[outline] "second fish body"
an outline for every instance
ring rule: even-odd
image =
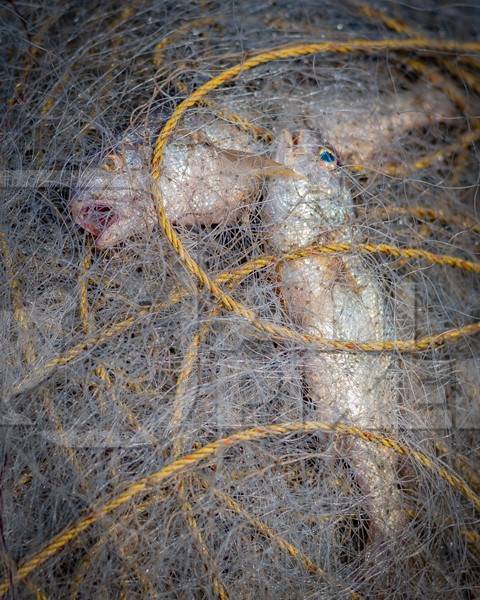
[[[295,135],[283,130],[273,159],[298,172],[302,179],[272,179],[263,206],[263,215],[269,247],[278,255],[314,243],[355,242],[354,211],[351,195],[332,152],[323,146],[318,134],[303,129]],[[283,263],[280,272],[281,293],[290,317],[307,333],[329,338],[358,341],[381,341],[392,336],[392,320],[388,310],[385,293],[376,275],[355,256],[315,255]],[[342,421],[365,430],[395,431],[398,399],[394,362],[390,354],[329,352],[311,349],[305,351],[303,362],[304,382],[321,420],[333,423]],[[355,480],[367,499],[364,512],[368,514],[370,535],[384,537],[397,533],[403,523],[395,457],[389,450],[347,437],[336,440],[339,453],[350,464]]]

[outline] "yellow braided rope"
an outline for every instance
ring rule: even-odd
[[[480,138],[480,124],[474,128],[464,133],[454,142],[423,156],[410,165],[388,165],[383,169],[383,174],[394,176],[402,176],[416,170],[424,169],[435,163],[443,162],[449,156],[456,153],[469,146]]]
[[[200,101],[211,91],[230,81],[243,72],[272,61],[303,56],[325,52],[339,52],[391,50],[410,50],[475,51],[480,50],[480,43],[462,43],[454,41],[433,40],[419,38],[404,40],[354,40],[347,42],[326,42],[281,48],[264,52],[250,58],[224,71],[201,86],[178,105],[158,136],[153,153],[151,170],[153,179],[159,179],[161,164],[166,145],[174,130],[185,112]],[[158,222],[186,269],[196,277],[200,284],[214,296],[224,308],[246,319],[259,331],[273,337],[317,344],[326,349],[325,338],[297,333],[283,326],[276,325],[257,318],[255,312],[224,292],[208,275],[192,257],[173,228],[166,213],[158,186],[153,186],[153,196]],[[363,351],[398,350],[403,351],[422,350],[459,338],[458,329],[426,338],[418,345],[417,341],[381,342],[329,341],[328,348],[338,350]],[[480,323],[461,328],[461,335],[477,333],[480,329]]]
[[[181,457],[157,471],[132,483],[122,492],[52,538],[50,542],[19,567],[13,582],[21,581],[51,557],[55,555],[90,526],[143,493],[147,492],[151,487],[159,485],[173,476],[195,467],[221,450],[245,442],[255,441],[276,436],[286,436],[297,433],[312,433],[318,431],[350,435],[392,450],[400,455],[411,457],[423,466],[438,476],[463,495],[480,512],[480,498],[462,479],[445,467],[437,465],[425,454],[379,433],[364,431],[355,426],[344,423],[329,423],[313,421],[291,422],[254,427],[211,442],[187,455]],[[0,585],[0,597],[10,590],[11,580],[4,580]]]
[[[183,436],[177,432],[184,419],[184,399],[187,392],[189,379],[194,367],[200,345],[210,326],[210,321],[206,320],[192,338],[184,356],[183,363],[176,383],[175,398],[171,425],[174,435],[172,458],[175,460],[182,453],[184,441]],[[229,600],[230,596],[222,581],[215,571],[214,560],[195,517],[193,507],[188,498],[186,487],[186,476],[182,475],[179,479],[178,489],[177,491],[183,514],[199,552],[204,562],[215,595],[221,600]],[[219,307],[215,307],[209,314],[211,320],[219,311]]]
[[[88,300],[88,287],[89,281],[88,276],[88,272],[91,266],[91,254],[89,248],[81,262],[81,270],[78,278],[79,292],[79,311],[80,319],[84,333],[88,334],[90,331],[89,307]]]
[[[379,20],[382,22],[391,30],[398,33],[402,33],[413,37],[422,35],[423,33],[419,28],[415,28],[401,20],[391,17],[382,11],[369,5],[351,1],[352,4],[362,13],[369,18],[375,20]],[[480,61],[473,57],[459,57],[462,59],[464,58],[467,63],[477,68],[480,68]]]
[[[324,579],[331,584],[338,587],[339,583],[331,578],[328,574],[297,548],[263,522],[246,511],[230,496],[213,488],[212,492],[222,503],[252,524],[254,528],[261,532],[265,536],[273,540],[281,550],[286,552],[299,561],[308,572]],[[175,433],[183,420],[184,407],[182,401],[187,391],[188,382],[194,367],[200,345],[211,327],[211,319],[218,315],[221,307],[216,306],[209,314],[209,319],[205,321],[192,338],[186,351],[182,366],[176,384],[175,401],[172,417],[172,428]],[[179,495],[182,502],[182,508],[186,514],[186,519],[206,564],[212,565],[212,558],[204,541],[202,533],[199,529],[193,511],[191,503],[186,500],[185,482],[182,476],[179,485]],[[228,597],[226,590],[212,569],[211,577],[214,590],[220,598]],[[182,438],[176,434],[173,445],[173,459],[177,458],[182,449]],[[204,480],[192,477],[192,481],[197,481],[205,489],[210,489],[209,484]],[[362,600],[359,595],[350,590],[352,600]]]
[[[262,269],[280,261],[296,260],[317,253],[334,253],[349,252],[355,249],[366,253],[375,252],[406,258],[419,258],[438,265],[445,265],[477,273],[480,272],[480,263],[467,261],[454,256],[436,254],[414,248],[401,248],[385,244],[377,245],[367,244],[356,246],[345,244],[331,244],[327,246],[315,245],[290,252],[279,257],[270,255],[257,258],[233,270],[217,275],[213,280],[216,284],[232,282],[237,279],[246,277],[256,270]],[[17,395],[30,389],[44,380],[58,367],[64,366],[79,358],[81,354],[98,345],[106,342],[112,338],[123,333],[137,323],[139,319],[166,309],[187,297],[191,292],[184,288],[179,288],[172,293],[167,301],[138,310],[135,316],[130,316],[107,327],[100,333],[85,338],[62,353],[52,358],[43,365],[30,371],[29,375],[15,385],[10,394]],[[369,345],[367,350],[358,345],[358,349],[366,351],[392,351],[408,352],[421,351],[436,346],[457,341],[463,337],[478,334],[480,326],[478,322],[464,327],[454,328],[448,331],[414,340],[400,341],[396,340],[376,342],[373,350]],[[296,340],[305,343],[320,343],[325,349],[329,347],[339,351],[351,351],[357,349],[351,346],[352,342],[325,339],[297,334],[284,326],[280,332],[280,337],[291,338],[293,334]]]
[[[289,257],[295,255],[297,258],[316,254],[345,253],[356,251],[367,254],[386,254],[395,257],[414,259],[421,259],[432,264],[448,266],[480,274],[480,263],[469,261],[454,256],[434,254],[428,251],[416,248],[401,248],[387,244],[375,244],[363,243],[354,245],[347,243],[333,243],[335,244],[315,245],[293,252],[288,255],[288,260],[294,260]]]
[[[470,230],[475,233],[480,233],[480,224],[466,215],[456,215],[448,214],[441,210],[416,206],[406,207],[387,206],[374,209],[369,211],[367,210],[362,211],[362,215],[370,217],[375,217],[379,216],[389,218],[393,215],[411,216],[418,219],[432,221],[437,221],[445,225],[454,226]],[[480,265],[479,262],[474,264]]]
[[[257,530],[266,537],[274,541],[281,550],[287,553],[302,564],[307,572],[327,581],[331,585],[336,588],[341,587],[342,591],[348,591],[352,600],[361,600],[362,596],[346,586],[341,586],[340,582],[334,579],[323,569],[316,564],[306,555],[277,532],[273,530],[264,522],[248,512],[243,508],[230,496],[216,489],[211,490],[216,498],[228,508],[245,519]],[[206,489],[210,489],[207,482],[201,481],[202,486]]]

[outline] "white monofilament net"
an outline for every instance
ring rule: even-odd
[[[3,178],[0,229],[1,336],[2,340],[0,426],[0,596],[15,598],[474,598],[478,584],[480,483],[475,470],[479,444],[478,264],[479,222],[477,217],[480,60],[471,48],[395,48],[395,39],[475,41],[479,26],[478,8],[430,1],[405,4],[321,1],[209,2],[26,2],[13,0],[1,8],[3,104],[0,163]],[[102,247],[99,235],[117,220],[124,205],[112,205],[126,190],[109,184],[126,139],[141,156],[139,169],[147,182],[156,138],[182,100],[215,76],[265,50],[330,41],[345,42],[345,48],[277,59],[245,71],[214,89],[189,110],[172,132],[160,170],[165,205],[177,235],[198,267],[255,317],[248,320],[235,309],[229,311],[198,280],[198,270],[188,268],[159,225],[150,191],[133,189],[137,223],[115,242]],[[264,208],[275,187],[296,189],[299,180],[275,152],[286,129],[298,148],[302,130],[317,133],[325,161],[336,160],[331,181],[340,181],[352,204],[344,238],[327,227],[300,259],[272,243],[272,227]],[[357,319],[356,301],[370,310],[368,285],[377,289],[388,323],[374,341],[405,340],[409,348],[381,346],[366,361],[364,348],[351,355],[301,338],[312,333],[309,317],[350,323]],[[318,280],[325,296],[313,296],[307,280],[296,296],[286,293],[288,265],[320,259],[327,269]],[[168,171],[169,155],[193,156],[204,151],[194,185],[201,188],[190,221],[173,214],[192,193],[192,171]],[[202,201],[224,181],[229,209],[204,217]],[[355,49],[347,43],[356,40],[393,40],[392,47]],[[360,389],[366,415],[357,418],[349,412]],[[388,510],[402,515],[391,529],[376,513]],[[272,335],[257,322],[284,329],[285,335]],[[343,360],[342,379],[328,375]],[[384,377],[370,377],[382,365],[388,365]],[[319,328],[324,338],[343,337]],[[427,340],[448,331],[435,345]],[[358,342],[373,340],[369,330]]]

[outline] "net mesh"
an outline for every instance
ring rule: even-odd
[[[0,482],[1,595],[14,598],[435,598],[474,598],[478,584],[480,483],[474,464],[478,461],[479,394],[478,323],[478,117],[480,87],[476,54],[459,43],[476,41],[479,9],[446,3],[336,2],[130,2],[15,2],[2,6],[2,190],[0,244],[2,375]],[[379,430],[344,414],[330,415],[309,383],[306,370],[319,354],[338,357],[350,349],[319,345],[285,299],[283,272],[306,257],[323,256],[345,286],[355,287],[345,266],[351,260],[378,285],[392,325],[384,341],[405,340],[410,351],[380,345],[374,356],[388,359],[395,426]],[[334,40],[344,48],[273,60],[241,72],[200,99],[171,132],[159,174],[176,151],[190,157],[202,147],[200,170],[198,201],[218,192],[219,180],[207,174],[214,168],[246,193],[227,189],[228,209],[204,216],[202,204],[193,206],[194,221],[171,216],[181,205],[183,180],[162,198],[176,233],[197,267],[253,316],[249,320],[208,292],[166,237],[148,192],[135,226],[115,243],[100,249],[91,227],[107,228],[118,214],[104,203],[88,214],[90,231],[80,227],[71,205],[99,174],[108,184],[111,164],[127,142],[140,157],[140,170],[148,180],[154,148],[176,107],[210,79],[264,51]],[[304,257],[272,248],[263,208],[274,181],[289,182],[294,175],[274,158],[281,131],[318,131],[352,199],[351,240],[343,247],[327,234],[303,249]],[[384,488],[366,490],[354,466],[357,453],[377,465],[395,465],[389,476],[402,514],[402,528],[376,534],[371,506]],[[399,40],[459,40],[457,49],[400,49]],[[358,40],[392,40],[379,48],[351,49]],[[357,380],[354,371],[340,392],[347,399]],[[325,385],[320,390],[325,403],[334,392]]]

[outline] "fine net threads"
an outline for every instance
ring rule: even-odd
[[[391,3],[296,3],[136,2],[125,7],[117,3],[14,3],[1,11],[5,50],[2,54],[2,190],[0,244],[2,375],[0,478],[0,595],[22,598],[264,598],[473,597],[478,581],[478,337],[478,218],[476,214],[478,114],[478,56],[472,48],[408,49],[407,38],[424,39],[424,47],[449,40],[474,44],[478,19],[469,9],[427,4],[392,9]],[[390,356],[395,390],[395,428],[374,431],[341,415],[333,421],[306,384],[305,367],[317,352],[332,352],[331,345],[320,346],[281,294],[285,264],[320,256],[335,266],[335,280],[353,286],[347,256],[381,285],[391,324],[388,339],[410,344],[374,347],[377,356]],[[95,236],[78,226],[71,211],[73,197],[101,172],[106,182],[127,149],[141,147],[147,181],[156,142],[177,107],[206,83],[261,53],[333,41],[337,46],[314,53],[276,55],[211,89],[176,122],[166,143],[187,152],[206,147],[236,191],[248,176],[247,194],[214,222],[201,223],[202,203],[190,208],[195,218],[170,217],[169,223],[192,260],[188,269],[154,217],[141,219],[119,243],[103,249],[95,247]],[[293,181],[294,174],[273,161],[275,144],[283,129],[319,131],[326,150],[339,158],[339,171],[353,199],[352,239],[337,239],[331,232],[304,248],[274,252],[262,208],[273,181]],[[389,456],[395,463],[395,485],[405,518],[402,530],[384,538],[372,535],[370,507],[376,491],[368,492],[356,475],[354,453],[363,451],[370,457]],[[195,265],[243,310],[227,309],[196,280]],[[107,227],[119,214],[106,203],[96,206],[95,226]],[[219,180],[203,178],[204,197],[214,193]],[[136,195],[150,197],[140,184]]]

